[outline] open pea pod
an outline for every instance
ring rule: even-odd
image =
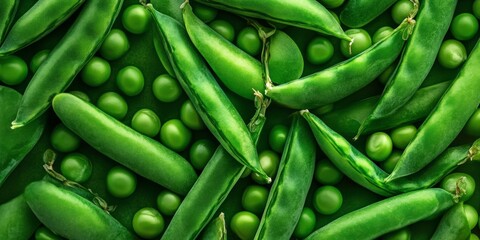
[[[43,131],[45,123],[45,118],[39,118],[24,128],[12,130],[10,126],[11,121],[14,119],[18,109],[22,95],[16,91],[8,87],[0,86],[0,106],[2,110],[2,114],[0,114],[0,187],[7,177],[30,151],[38,141]]]

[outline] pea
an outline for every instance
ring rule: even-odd
[[[134,115],[132,119],[131,124],[132,128],[141,133],[146,135],[150,137],[154,137],[155,136],[159,133],[161,126],[161,122],[157,114],[153,111],[149,109],[145,108],[137,111]]]
[[[59,240],[64,239],[54,233],[49,229],[44,226],[40,226],[35,232],[35,236],[34,234],[35,240]]]
[[[293,236],[299,239],[303,239],[309,235],[311,233],[312,233],[315,228],[316,224],[316,216],[314,212],[311,208],[306,207],[304,208],[303,208],[302,212],[293,233]]]
[[[119,29],[112,29],[102,44],[99,50],[100,54],[106,59],[111,61],[116,60],[120,58],[126,54],[130,47],[130,45],[127,37],[123,31]]]
[[[469,239],[470,240],[480,240],[480,239],[476,234],[472,233],[471,232]]]
[[[128,107],[127,103],[122,96],[114,92],[107,92],[103,94],[102,94],[97,101],[97,104],[98,108],[115,118],[120,120],[124,118],[126,115],[128,111]]]
[[[392,27],[388,26],[385,26],[378,29],[377,30],[374,34],[372,38],[373,45],[374,44],[378,42],[391,34],[394,30]]]
[[[373,160],[378,161],[383,161],[387,159],[390,155],[392,151],[392,140],[389,135],[383,132],[376,132],[368,137],[366,144],[366,152],[369,157]]]
[[[145,82],[143,74],[141,70],[134,66],[126,66],[119,71],[116,78],[116,82],[117,86],[125,95],[130,96],[135,96],[137,95],[143,90]]]
[[[455,16],[450,26],[450,30],[452,34],[455,39],[463,41],[464,40],[469,40],[473,38],[476,34],[478,31],[479,26],[478,21],[474,15],[470,13],[463,13],[456,16]]]
[[[477,225],[478,221],[478,213],[476,209],[471,205],[467,204],[464,204],[464,210],[469,226],[470,230],[473,230],[476,225]]]
[[[323,159],[318,161],[315,167],[315,172],[314,176],[317,181],[322,184],[329,185],[334,185],[338,183],[343,179],[343,175],[329,160]]]
[[[231,42],[233,42],[235,38],[235,30],[233,26],[230,22],[224,20],[218,19],[209,23],[209,26],[226,39]]]
[[[460,197],[459,201],[466,201],[471,198],[475,190],[475,182],[474,178],[470,175],[465,173],[457,172],[456,173],[452,173],[448,175],[442,180],[440,184],[441,188],[442,188],[453,194],[456,194],[457,190],[457,184],[460,184],[460,186],[464,186],[465,190],[464,194]]]
[[[125,9],[122,15],[122,23],[125,29],[131,33],[136,34],[141,34],[145,32],[148,28],[150,26],[151,18],[151,17],[148,11],[142,6],[138,4],[135,4],[130,6]]]
[[[30,62],[30,70],[33,72],[31,73],[35,73],[40,66],[45,60],[48,56],[50,52],[50,50],[49,49],[45,49],[40,51],[34,54]]]
[[[211,141],[207,139],[200,139],[196,141],[195,141],[190,148],[189,152],[190,156],[190,160],[193,167],[198,170],[202,170],[213,155],[216,149],[216,145]]]
[[[0,59],[0,81],[7,85],[17,85],[23,82],[27,78],[28,72],[28,67],[25,61],[21,58],[13,55],[2,57]]]
[[[417,132],[417,128],[413,125],[405,125],[407,126],[402,126],[394,129],[390,134],[390,135],[393,145],[397,148],[401,149],[405,149],[408,144],[415,136]]]
[[[167,190],[163,190],[163,191],[159,193],[156,200],[157,206],[161,214],[168,216],[173,216],[177,210],[180,205],[182,201],[179,195]]]
[[[315,208],[320,214],[329,215],[333,214],[339,210],[343,203],[343,197],[339,189],[335,187],[327,185],[328,186],[323,186],[317,189],[314,194],[314,199],[313,204]]]
[[[344,2],[346,0],[320,0],[320,3],[324,6],[331,9],[340,7]]]
[[[109,193],[116,197],[121,198],[125,198],[130,196],[135,191],[137,183],[137,179],[135,174],[129,170],[123,167],[119,166],[114,166],[107,174],[107,189]]]
[[[475,0],[473,3],[472,10],[474,15],[478,18],[480,18],[480,0]]]
[[[80,139],[77,135],[60,123],[53,130],[51,134],[50,140],[52,147],[56,150],[60,152],[71,152],[77,150],[80,145]]]
[[[287,138],[288,132],[288,127],[282,124],[278,124],[273,126],[269,133],[269,144],[272,149],[277,152],[280,153],[282,152]]]
[[[386,160],[381,162],[381,165],[384,171],[388,173],[390,173],[392,172],[401,156],[401,152],[397,151],[393,151],[390,155]]]
[[[471,136],[480,137],[480,109],[477,109],[469,119],[464,128],[464,131]]]
[[[165,225],[165,221],[161,214],[155,209],[150,207],[146,207],[137,211],[134,216],[132,221],[132,225],[134,230],[136,234],[143,238],[148,239],[153,239],[158,237],[164,231]]]
[[[412,235],[410,229],[406,227],[400,229],[389,233],[384,235],[381,239],[386,240],[410,240]]]
[[[396,24],[400,24],[405,18],[407,18],[412,11],[414,7],[412,2],[409,0],[398,0],[393,6],[391,10],[392,19],[393,19]]]
[[[267,188],[262,186],[256,185],[249,185],[244,191],[242,197],[242,205],[244,209],[255,214],[260,215],[262,214],[265,208],[267,201],[269,192]]]
[[[86,181],[91,177],[92,171],[92,165],[89,159],[85,155],[78,153],[73,153],[65,156],[62,161],[60,165],[60,169],[63,176],[70,180],[75,182],[82,183]]]
[[[312,64],[323,64],[327,62],[333,57],[334,53],[334,49],[333,45],[329,39],[322,37],[316,37],[309,42],[307,46],[306,53],[307,60]]]
[[[86,102],[90,102],[90,98],[85,92],[79,91],[71,91],[70,93],[83,100]]]
[[[259,218],[254,214],[250,212],[246,211],[242,211],[237,213],[232,217],[230,224],[230,226],[232,230],[239,238],[243,240],[247,240],[254,239],[254,237],[260,222]]]
[[[368,48],[372,45],[372,41],[370,36],[368,32],[363,29],[350,29],[344,32],[353,39],[354,39],[354,42],[352,43],[345,40],[342,40],[340,45],[340,49],[342,53],[344,56],[349,58],[354,56],[362,52]]]
[[[105,60],[99,57],[94,56],[84,67],[81,71],[80,75],[83,82],[89,86],[96,87],[101,85],[108,81],[111,75],[111,67],[109,63]]]
[[[218,13],[218,10],[214,8],[207,6],[203,4],[195,3],[197,2],[192,2],[193,10],[193,11],[197,17],[201,19],[203,22],[207,23],[212,21],[213,20],[214,20]]]
[[[386,85],[391,75],[392,75],[396,68],[396,64],[393,64],[391,65],[379,75],[378,79],[382,84]]]
[[[277,153],[270,150],[265,150],[259,153],[259,158],[260,164],[262,168],[266,173],[267,175],[273,179],[276,174],[279,165],[280,159],[279,155]],[[252,179],[256,182],[260,184],[265,184],[265,182],[263,178],[259,175],[256,173],[252,173]]]
[[[188,127],[193,130],[201,130],[205,128],[205,125],[203,121],[190,100],[186,100],[182,105],[180,111],[180,118],[183,123]]]
[[[449,69],[453,69],[456,68],[466,61],[467,57],[467,53],[465,47],[462,43],[458,41],[453,39],[449,39],[449,40],[444,41],[441,46],[437,57],[438,61],[442,67]]]
[[[236,45],[241,49],[252,56],[257,56],[260,52],[262,48],[262,42],[258,34],[258,31],[254,28],[249,26],[244,28],[239,32],[239,33],[236,40]]]
[[[176,119],[171,119],[163,124],[160,131],[160,139],[163,144],[168,147],[175,151],[179,152],[185,150],[191,140],[192,136],[191,132],[180,120]]]
[[[154,95],[159,101],[166,102],[173,102],[178,99],[182,92],[181,88],[177,80],[176,80],[169,75],[167,74],[163,74],[159,76],[153,81],[152,90]]]

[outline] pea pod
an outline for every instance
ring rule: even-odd
[[[463,66],[456,78],[444,94],[430,114],[420,127],[414,138],[403,152],[397,164],[389,177],[384,180],[389,181],[417,172],[424,167],[443,151],[458,135],[470,117],[477,108],[480,102],[480,77],[477,73],[478,66],[480,65],[480,48],[477,42],[469,57]]]
[[[454,196],[445,190],[436,188],[427,189],[409,192],[385,199],[362,208],[346,214],[318,229],[306,238],[306,240],[335,239],[341,240],[344,239],[373,239],[387,233],[401,228],[435,215],[449,208],[455,204]]]
[[[173,151],[154,140],[139,133],[110,116],[105,113],[91,104],[69,93],[63,93],[56,95],[53,101],[53,108],[56,114],[65,125],[95,149],[140,175],[173,191],[184,196],[196,181],[197,176],[192,166],[182,157]]]
[[[401,125],[413,123],[423,119],[429,114],[452,81],[448,81],[422,88],[417,91],[408,102],[398,109],[386,119],[381,119],[375,120],[362,131],[362,134],[372,133],[376,131],[382,131],[397,127]],[[344,107],[336,109],[321,116],[322,120],[331,128],[346,138],[353,138],[357,133],[359,127],[371,113],[377,104],[381,96],[374,96],[355,102]]]
[[[399,64],[394,72],[388,81],[381,98],[377,105],[369,117],[363,123],[357,132],[361,133],[366,126],[375,125],[375,120],[382,119],[386,119],[411,98],[427,76],[436,60],[439,49],[448,30],[454,13],[457,0],[447,0],[439,2],[432,0],[424,0],[420,6],[419,12],[416,18],[416,24],[411,36],[405,47]]]
[[[300,109],[316,108],[339,100],[351,94],[365,86],[372,81],[379,75],[389,66],[390,66],[400,53],[413,23],[407,19],[402,24],[393,31],[390,35],[356,56],[324,70],[287,83],[275,86],[267,86],[266,95],[276,102],[289,108]]]
[[[17,0],[4,0],[0,2],[0,44],[2,43],[9,29],[13,19],[17,11],[19,1]]]
[[[40,66],[28,85],[24,93],[16,118],[12,123],[12,128],[22,127],[41,115],[50,105],[51,101],[56,94],[65,90],[70,84],[83,67],[95,53],[109,32],[118,14],[123,3],[123,0],[113,0],[109,1],[97,0],[92,0],[86,2],[76,20],[69,29],[65,35],[50,53],[47,58]]]
[[[373,20],[387,10],[390,6],[394,4],[397,0],[384,0],[380,1],[374,0],[349,0],[346,4],[344,9],[341,12],[339,17],[342,23],[351,28],[358,28],[363,26],[367,24]]]
[[[109,214],[89,201],[67,190],[59,188],[51,183],[43,181],[38,181],[30,184],[26,187],[24,195],[27,202],[33,212],[43,224],[57,234],[70,239],[134,239],[133,235],[121,224]]]
[[[196,0],[200,3],[237,14],[250,17],[263,19],[271,21],[308,29],[339,38],[350,42],[351,38],[343,31],[339,23],[331,13],[317,1],[313,0],[265,0],[261,1],[253,0]]]
[[[469,239],[470,234],[470,230],[467,218],[463,206],[463,202],[460,202],[448,210],[442,217],[433,235],[430,239],[433,240],[462,240]]]
[[[287,139],[280,162],[277,175],[270,191],[266,206],[264,211],[254,239],[288,239],[293,233],[302,212],[309,189],[312,182],[315,166],[316,147],[311,133],[306,122],[297,113],[294,117]]]
[[[227,235],[225,219],[224,213],[222,212],[217,218],[213,219],[211,223],[206,227],[202,234],[202,235],[201,239],[208,240],[227,240]]]
[[[67,19],[82,5],[85,0],[69,0],[61,1],[39,0],[23,15],[16,21],[9,32],[0,48],[0,55],[5,55],[13,53],[25,47],[41,38],[52,31]]]
[[[200,55],[190,41],[186,31],[181,24],[172,18],[155,10],[151,4],[147,4],[146,7],[150,12],[156,24],[156,28],[162,37],[162,42],[177,78],[190,99],[195,108],[208,128],[225,149],[230,154],[238,161],[270,182],[271,180],[260,166],[257,152],[255,146],[246,126],[239,113],[218,84]]]
[[[40,225],[39,221],[31,210],[27,203],[23,194],[22,194],[1,205],[0,206],[0,236],[2,236],[2,239],[13,240],[30,239],[35,231]]]
[[[162,239],[168,240],[185,239],[195,239],[212,218],[242,175],[247,168],[233,159],[224,148],[219,146],[203,170],[197,181],[182,202],[164,233]],[[269,104],[269,100],[265,100],[259,99],[256,113],[248,125],[255,143],[259,138],[266,120],[265,115],[265,111]]]

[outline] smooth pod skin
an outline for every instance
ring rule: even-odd
[[[0,2],[0,44],[2,43],[9,29],[13,19],[17,11],[19,1],[17,0],[4,0]]]
[[[339,38],[350,42],[351,38],[344,33],[339,23],[331,13],[317,1],[313,0],[266,0],[262,1],[252,0],[196,0],[200,3],[240,15],[263,19],[271,21],[308,29]]]
[[[347,26],[351,28],[358,28],[363,26],[367,24],[373,20],[387,10],[390,6],[394,4],[397,0],[384,0],[380,1],[374,0],[349,0],[341,12],[339,17],[341,22]]]
[[[313,137],[305,120],[298,113],[294,117],[280,163],[277,175],[270,191],[266,206],[254,239],[287,239],[291,237],[302,212],[313,177],[315,166],[316,148]]]
[[[39,0],[22,16],[16,21],[10,30],[0,48],[0,55],[6,55],[17,51],[27,46],[41,38],[52,31],[67,19],[82,5],[85,0],[67,0],[61,1]]]
[[[386,181],[391,181],[397,178],[409,175],[418,171],[424,167],[443,151],[444,151],[457,136],[463,128],[470,117],[476,110],[480,102],[480,76],[476,73],[480,64],[480,48],[477,42],[469,57],[455,79],[424,122],[419,128],[415,137],[406,148],[391,174]]]
[[[436,60],[439,49],[448,30],[454,13],[457,0],[447,0],[439,2],[434,0],[425,0],[420,4],[420,8],[416,18],[416,23],[411,36],[404,49],[400,62],[388,81],[381,98],[376,107],[360,128],[358,132],[362,132],[364,127],[374,124],[374,120],[385,118],[395,113],[397,109],[407,103],[421,85],[427,76]]]
[[[185,24],[185,28],[192,42],[208,63],[209,65],[226,87],[235,93],[245,98],[252,100],[254,99],[253,89],[264,92],[265,88],[263,77],[263,68],[261,62],[251,56],[223,37],[197,17],[193,13],[191,5],[187,2],[183,7],[183,17]]]
[[[66,238],[71,239],[134,239],[133,235],[113,217],[90,201],[72,192],[58,187],[51,183],[44,181],[38,181],[30,184],[26,187],[24,195],[29,207],[30,207],[37,218],[48,228],[57,234]]]
[[[152,15],[158,31],[163,39],[162,43],[167,53],[169,59],[177,78],[191,101],[207,127],[225,149],[229,153],[238,161],[246,166],[253,171],[258,173],[268,182],[272,182],[260,165],[257,152],[251,136],[239,113],[218,84],[199,53],[195,49],[194,45],[190,41],[184,27],[174,19],[155,10],[151,4],[145,5]]]
[[[324,70],[281,85],[273,86],[267,86],[266,95],[276,102],[284,106],[295,109],[305,109],[314,108],[329,104],[341,99],[351,94],[365,86],[371,82],[386,69],[390,66],[400,53],[406,40],[405,38],[412,23],[406,20],[393,31],[391,35],[378,42],[366,50],[356,56],[344,61]]]
[[[2,236],[2,239],[9,240],[26,239],[30,239],[35,231],[40,225],[39,221],[32,211],[30,209],[26,202],[23,193],[9,201],[0,205],[0,236]]]
[[[362,131],[362,135],[372,133],[378,131],[383,131],[403,125],[413,123],[425,118],[429,114],[452,81],[447,81],[419,89],[408,102],[398,109],[386,119],[381,119],[375,120]],[[374,96],[352,103],[345,107],[337,109],[322,115],[321,118],[328,126],[346,138],[353,138],[357,133],[358,129],[371,113],[379,101],[380,96]]]
[[[76,20],[65,35],[56,46],[49,54],[46,60],[40,66],[30,81],[26,89],[16,118],[12,123],[12,128],[22,127],[41,115],[50,105],[51,101],[56,94],[64,91],[70,84],[86,63],[90,60],[101,45],[102,42],[108,34],[118,14],[123,3],[123,0],[113,0],[109,1],[97,0],[92,0],[86,2]]]
[[[219,216],[211,221],[204,230],[200,239],[205,240],[227,240],[227,232],[226,227],[225,216],[223,212],[219,214]]]
[[[53,108],[56,114],[65,125],[82,139],[100,152],[142,176],[150,180],[163,186],[172,191],[185,196],[196,180],[197,176],[192,166],[181,156],[154,140],[134,130],[98,109],[93,105],[67,93],[62,93],[55,96],[53,103]]]
[[[445,190],[437,188],[431,188],[420,190],[402,194],[389,198],[380,201],[346,214],[340,217],[317,230],[307,237],[306,240],[335,239],[373,239],[387,233],[404,227],[435,215],[449,208],[455,204],[454,196]]]
[[[444,213],[434,233],[430,239],[433,240],[462,240],[469,239],[470,233],[470,229],[463,205],[463,201],[453,206],[448,211]]]

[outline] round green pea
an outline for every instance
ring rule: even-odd
[[[283,152],[283,149],[287,138],[288,132],[289,131],[288,127],[282,124],[277,124],[272,127],[272,128],[269,133],[269,144],[271,148],[275,151],[279,153]]]
[[[32,58],[30,62],[30,70],[33,72],[31,73],[35,73],[40,66],[47,58],[50,52],[50,50],[48,49],[43,49],[45,50],[38,51]]]
[[[322,64],[327,62],[333,57],[334,53],[334,49],[333,45],[329,39],[322,37],[316,37],[309,42],[307,46],[306,53],[307,60],[312,64]]]
[[[255,214],[260,215],[262,214],[266,206],[269,193],[268,189],[265,187],[257,185],[249,185],[244,191],[242,197],[242,205],[244,209]]]
[[[137,183],[137,179],[135,174],[129,170],[123,167],[119,166],[114,166],[107,174],[107,189],[109,193],[115,197],[120,198],[125,198],[130,196],[135,191]]]
[[[338,170],[329,160],[323,159],[324,160],[320,160],[316,163],[314,175],[315,179],[320,183],[326,185],[334,185],[340,182],[343,178],[343,173]]]
[[[213,20],[214,20],[218,13],[218,10],[214,8],[196,2],[192,2],[192,7],[194,14],[204,22],[207,23],[212,21]]]
[[[144,87],[145,81],[142,71],[138,68],[134,66],[127,66],[123,68],[117,73],[116,80],[117,87],[126,95],[129,96],[134,96],[138,95],[142,91]]]
[[[460,172],[456,172],[448,175],[441,181],[440,186],[447,191],[453,194],[457,194],[458,187],[466,191],[460,196],[460,201],[466,201],[470,199],[472,197],[475,190],[476,185],[475,180],[472,176],[466,173]]]
[[[385,234],[381,239],[384,240],[410,240],[412,235],[410,229],[406,227],[405,227],[398,230]]]
[[[226,39],[231,42],[233,42],[235,38],[235,30],[233,26],[230,22],[221,19],[217,19],[209,23],[209,26],[218,33]]]
[[[379,28],[374,34],[372,38],[372,40],[373,44],[374,44],[382,40],[391,34],[394,30],[392,27],[388,26],[384,26],[384,27]]]
[[[343,197],[339,189],[335,187],[327,185],[328,186],[323,186],[317,189],[314,194],[314,199],[313,204],[315,208],[320,214],[329,215],[333,214],[339,210],[343,203]]]
[[[189,128],[193,130],[201,130],[205,128],[205,125],[203,121],[190,100],[186,100],[182,105],[180,111],[180,118],[183,123]]]
[[[65,156],[62,160],[60,165],[60,169],[63,176],[69,180],[80,183],[86,182],[91,176],[92,172],[92,165],[89,159],[85,155],[78,153],[72,153]]]
[[[248,27],[243,28],[239,33],[236,40],[236,45],[241,49],[252,56],[256,56],[261,52],[262,46],[262,42],[260,38],[256,29],[252,27],[248,26]]]
[[[44,226],[40,226],[35,232],[34,239],[37,240],[62,240],[63,238],[59,236],[54,233],[49,229]]]
[[[467,240],[480,240],[480,239],[476,234],[472,233],[471,232],[469,239]]]
[[[60,123],[53,130],[50,137],[50,141],[53,148],[58,151],[66,153],[67,152],[72,152],[78,149],[80,145],[81,141],[79,137],[64,125]]]
[[[94,56],[83,68],[80,73],[81,78],[83,82],[89,86],[94,87],[100,86],[109,80],[111,75],[111,67],[109,62],[99,57]]]
[[[411,141],[415,136],[417,132],[417,130],[416,126],[412,125],[406,125],[393,129],[390,135],[393,145],[397,148],[401,149],[405,149],[406,147]]]
[[[293,233],[293,236],[299,239],[303,239],[307,237],[310,233],[312,233],[315,228],[316,224],[316,216],[314,212],[311,208],[306,207],[304,208],[303,208],[302,212]]]
[[[470,230],[473,230],[476,225],[477,225],[479,216],[477,211],[473,206],[468,204],[464,204],[464,210]]]
[[[165,190],[161,192],[160,192],[156,200],[157,206],[161,214],[168,216],[173,216],[179,207],[182,201],[180,197],[176,194],[170,191],[166,190]]]
[[[437,59],[440,65],[445,68],[450,69],[454,69],[460,66],[464,62],[466,61],[467,57],[467,52],[465,47],[462,43],[458,41],[453,39],[449,39],[442,43],[438,53]]]
[[[391,76],[395,70],[396,68],[396,64],[392,64],[378,76],[378,80],[384,85],[386,85]]]
[[[477,18],[472,14],[470,13],[463,13],[454,17],[452,21],[450,26],[450,30],[452,34],[455,39],[463,41],[472,39],[477,33],[478,31],[479,26]]]
[[[85,92],[81,91],[73,90],[75,91],[70,91],[70,93],[83,100],[87,102],[90,102],[90,97]]]
[[[12,55],[0,57],[0,81],[7,85],[16,85],[20,84],[26,80],[28,73],[28,67],[26,62],[22,58]]]
[[[217,147],[215,143],[210,140],[206,139],[200,139],[196,141],[195,141],[190,148],[189,153],[191,163],[194,168],[198,170],[202,170],[206,165],[210,159],[213,155]]]
[[[353,43],[343,40],[341,41],[340,48],[341,51],[344,56],[349,58],[359,54],[360,53],[367,49],[372,45],[372,41],[370,36],[368,32],[363,29],[350,29],[344,32],[346,33],[346,34],[353,39],[354,39]]]
[[[164,102],[173,102],[177,100],[180,96],[182,92],[182,90],[177,80],[167,74],[163,74],[159,76],[153,81],[152,90],[154,95],[159,101]]]
[[[132,128],[137,131],[150,137],[154,137],[155,136],[159,133],[161,126],[161,122],[157,114],[151,110],[149,109],[144,108],[137,111],[134,115],[132,119],[131,124]]]
[[[469,135],[476,137],[480,137],[480,109],[477,109],[472,115],[467,122],[464,128],[464,131]]]
[[[395,167],[401,156],[402,155],[400,151],[394,150],[386,160],[381,162],[381,166],[385,172],[390,173],[392,172]]]
[[[475,0],[473,3],[472,10],[474,15],[478,18],[480,18],[480,0]]]
[[[112,29],[105,39],[101,46],[99,50],[100,54],[106,59],[112,61],[112,60],[116,60],[120,58],[126,54],[130,47],[130,44],[128,39],[126,35],[122,30],[118,29]]]
[[[191,131],[178,119],[171,119],[164,123],[160,131],[160,139],[163,144],[168,147],[175,151],[179,152],[185,150],[191,141],[192,135]]]
[[[122,23],[125,29],[131,33],[136,34],[141,34],[145,32],[148,28],[150,24],[151,20],[151,16],[146,8],[138,4],[135,4],[131,5],[125,9],[122,15]]]
[[[123,119],[126,115],[128,111],[128,107],[127,103],[122,96],[114,92],[107,92],[103,94],[102,94],[97,101],[97,105],[99,109],[100,109],[106,113],[117,119]]]
[[[159,237],[164,230],[165,226],[165,221],[161,214],[155,209],[150,207],[146,207],[137,211],[134,216],[132,222],[132,226],[136,234],[141,237],[147,239],[153,239]]]
[[[367,156],[376,161],[383,161],[387,159],[390,155],[392,151],[393,147],[392,139],[391,139],[389,135],[383,132],[376,132],[368,137],[366,144],[366,152]]]
[[[230,224],[230,227],[235,234],[242,240],[249,240],[254,239],[255,234],[259,226],[260,221],[258,217],[254,214],[250,212],[246,211],[242,211],[237,213],[232,217]]]
[[[393,19],[396,24],[400,24],[403,20],[409,16],[412,11],[414,7],[413,3],[409,0],[399,0],[394,4],[392,8],[391,13]]]
[[[260,151],[259,158],[260,164],[262,168],[269,177],[273,179],[275,176],[279,165],[280,159],[279,155],[275,152],[270,150],[265,150],[261,152]],[[256,173],[252,173],[252,179],[256,182],[260,184],[266,184],[265,180],[258,174]]]

